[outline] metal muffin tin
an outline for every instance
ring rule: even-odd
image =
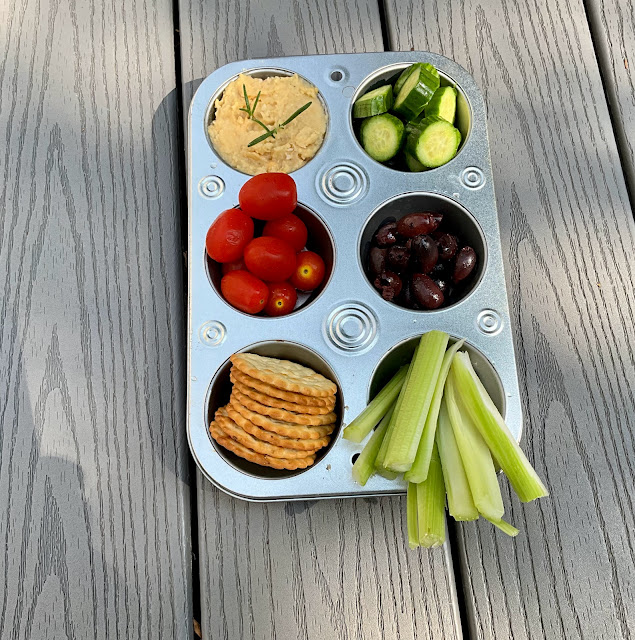
[[[345,425],[362,411],[369,399],[413,349],[418,335],[435,328],[467,340],[475,366],[516,437],[521,435],[522,415],[487,135],[485,107],[481,93],[469,73],[448,58],[425,52],[391,52],[387,53],[306,56],[241,61],[223,66],[205,79],[193,99],[190,112],[188,147],[189,170],[188,435],[192,454],[204,475],[225,492],[244,499],[262,501],[396,494],[404,492],[407,484],[373,476],[363,488],[351,478],[352,461],[363,446],[343,440],[340,427],[323,456],[308,470],[278,473],[243,462],[214,443],[208,429],[214,409],[228,398],[228,358],[237,351],[252,351],[307,363],[336,381],[340,389],[338,410]],[[297,184],[298,197],[322,245],[332,243],[332,268],[329,281],[317,297],[289,316],[274,319],[248,316],[230,307],[217,292],[205,253],[205,236],[210,225],[222,211],[237,205],[239,189],[249,177],[225,164],[213,149],[207,134],[208,119],[213,115],[213,101],[221,95],[223,88],[241,72],[261,77],[297,73],[318,88],[329,120],[324,143],[314,158],[292,175]],[[462,99],[464,140],[458,155],[445,166],[421,173],[400,172],[373,161],[362,149],[353,132],[350,110],[355,99],[376,82],[395,77],[399,71],[415,61],[429,62],[439,70],[444,82],[456,86]],[[455,218],[472,244],[481,243],[481,266],[469,295],[451,307],[435,311],[412,311],[382,300],[365,275],[362,262],[371,235],[384,219],[430,208],[429,204]]]

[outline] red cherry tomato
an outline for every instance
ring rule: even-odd
[[[244,250],[244,259],[248,270],[263,281],[273,281],[277,282],[288,279],[294,272],[296,264],[296,254],[293,248],[286,242],[277,238],[264,236],[253,239]]]
[[[301,251],[305,246],[307,241],[308,235],[307,227],[298,216],[290,213],[269,221],[265,225],[263,235],[279,238],[287,242],[293,247],[295,251]]]
[[[297,203],[297,192],[295,182],[289,175],[282,173],[263,173],[250,178],[241,188],[239,194],[240,207],[245,214],[260,220],[270,220],[293,212]]]
[[[237,270],[224,275],[221,281],[221,291],[226,301],[234,307],[247,313],[254,314],[259,313],[266,305],[269,295],[269,291],[266,284],[247,271]]]
[[[240,258],[231,262],[226,262],[222,264],[222,274],[225,275],[233,271],[242,270],[247,270],[243,257],[241,256]]]
[[[278,282],[269,285],[269,298],[265,307],[265,313],[269,316],[273,317],[286,315],[292,312],[297,301],[297,294],[295,288],[287,282]]]
[[[321,257],[317,254],[311,251],[304,251],[297,254],[297,258],[296,269],[290,279],[291,284],[301,291],[310,291],[318,287],[324,278],[325,272],[325,264]]]
[[[251,218],[238,209],[229,209],[220,214],[208,230],[206,237],[206,249],[209,256],[218,262],[230,262],[241,258],[245,247],[253,237],[254,231],[254,224]]]

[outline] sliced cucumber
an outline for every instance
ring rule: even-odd
[[[385,85],[371,91],[363,95],[354,103],[353,110],[353,118],[365,118],[381,114],[387,112],[392,108],[394,100],[392,86],[390,85]]]
[[[407,120],[411,120],[421,113],[439,87],[440,79],[437,71],[432,65],[424,63],[420,67],[413,65],[414,67],[406,78],[400,90],[395,99],[393,109],[396,113],[403,117]]]
[[[372,158],[380,162],[384,162],[390,159],[396,155],[400,148],[405,134],[403,123],[396,117],[390,114],[385,113],[365,119],[361,124],[360,133],[361,142],[364,149]]]
[[[425,108],[425,116],[434,116],[442,118],[453,124],[455,119],[457,98],[457,92],[455,88],[449,86],[439,87]]]
[[[430,168],[438,167],[450,161],[456,155],[461,139],[461,134],[450,122],[438,117],[430,116],[423,119],[417,128],[408,135],[406,146],[406,152],[413,156],[424,166]]]
[[[409,153],[405,152],[405,158],[406,164],[408,168],[411,172],[420,172],[426,169],[416,158]]]
[[[405,68],[399,76],[397,80],[394,85],[394,94],[397,95],[401,89],[404,83],[408,76],[413,70],[415,68],[421,68],[424,63],[415,63]]]

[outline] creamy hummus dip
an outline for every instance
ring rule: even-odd
[[[289,173],[302,167],[317,153],[323,141],[326,130],[326,114],[318,96],[318,89],[296,75],[290,77],[274,76],[262,79],[240,74],[238,78],[229,84],[215,103],[215,111],[208,129],[210,139],[216,151],[225,162],[239,171],[252,175],[269,172],[280,172]],[[248,143],[267,132],[241,109],[246,106],[243,91],[244,84],[252,108],[258,92],[261,92],[253,116],[271,129],[288,119],[293,113],[308,102],[313,104],[273,136],[248,148]]]

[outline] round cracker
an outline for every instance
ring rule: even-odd
[[[314,397],[327,397],[337,392],[337,386],[329,379],[309,368],[294,362],[259,355],[251,353],[239,353],[231,356],[231,361],[236,368],[250,376],[281,389]]]
[[[245,420],[264,429],[289,438],[304,439],[311,440],[321,438],[332,433],[335,425],[311,426],[300,425],[276,420],[250,411],[241,405],[235,404],[231,401],[226,408],[228,415],[240,426],[244,428]]]
[[[285,458],[290,459],[306,457],[307,453],[305,451],[282,447],[260,440],[244,430],[231,419],[227,416],[224,416],[218,411],[215,418],[218,425],[227,436],[239,442],[246,447],[260,454],[278,458]]]
[[[263,394],[290,402],[305,405],[323,407],[328,407],[331,411],[335,404],[335,395],[322,398],[308,396],[280,389],[247,375],[233,366],[230,372],[230,379],[234,382],[239,382]]]
[[[310,439],[302,439],[285,437],[273,432],[262,428],[243,418],[240,426],[248,433],[261,440],[277,446],[304,451],[306,456],[328,445],[330,441],[330,436],[325,436],[320,438]]]
[[[311,415],[291,412],[280,408],[269,407],[258,402],[241,393],[234,387],[231,395],[238,403],[254,412],[264,416],[268,416],[277,420],[284,421],[296,424],[316,426],[333,423],[338,418],[334,412],[323,415]]]
[[[277,408],[298,413],[313,415],[324,415],[329,413],[334,409],[335,402],[330,406],[313,406],[294,403],[264,394],[238,381],[230,374],[233,385],[240,393],[265,406]]]
[[[277,458],[256,453],[225,434],[214,420],[210,426],[210,431],[213,438],[219,445],[240,457],[248,461],[259,465],[277,469],[291,470],[307,468],[315,462],[315,455],[310,455],[306,457],[293,459]]]

